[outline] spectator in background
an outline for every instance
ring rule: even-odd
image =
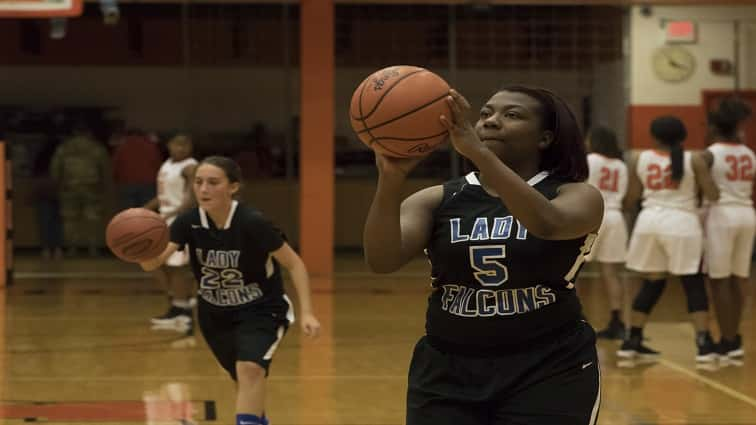
[[[57,145],[56,143],[47,143],[43,149],[38,154],[33,164],[32,171],[32,182],[31,201],[36,208],[41,255],[44,260],[54,259],[58,260],[63,258],[63,237],[56,181],[50,175],[50,164]]]
[[[119,209],[124,209],[143,206],[156,197],[155,178],[163,161],[163,156],[156,142],[145,133],[140,130],[129,130],[123,136],[121,141],[113,151],[113,180],[117,187],[119,198]]]
[[[197,160],[193,158],[193,143],[190,137],[181,134],[172,138],[168,143],[169,157],[160,167],[157,177],[157,196],[143,206],[148,209],[157,209],[169,226],[178,215],[195,206],[192,188]],[[152,318],[153,329],[170,329],[190,335],[193,333],[193,308],[196,304],[196,300],[193,296],[194,288],[193,282],[188,278],[189,250],[183,249],[166,258],[163,265],[152,273],[160,286],[170,298],[170,307],[166,313]]]
[[[111,180],[110,159],[107,151],[103,144],[94,140],[88,127],[82,123],[75,123],[73,130],[73,135],[62,143],[56,150],[52,158],[50,171],[57,184],[64,232],[68,245],[68,254],[74,257],[78,246],[87,246],[90,256],[96,256],[98,252],[97,246],[102,238],[100,221],[102,217],[103,203],[103,195],[109,188]]]

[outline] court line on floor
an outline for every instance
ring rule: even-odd
[[[668,368],[683,374],[689,377],[729,396],[745,403],[756,409],[756,399],[750,397],[738,391],[707,377],[701,375],[681,365],[666,359],[660,359],[658,363]]]

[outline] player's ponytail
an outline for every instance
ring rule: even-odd
[[[679,182],[682,178],[684,174],[684,167],[683,163],[684,153],[682,146],[682,144],[677,144],[670,147],[671,171],[671,176],[672,180]]]
[[[687,138],[687,131],[682,121],[673,116],[661,116],[652,121],[650,128],[651,135],[660,143],[668,147],[670,152],[672,179],[679,182],[682,178],[684,174],[684,168],[683,159],[684,153],[682,145],[683,141]]]

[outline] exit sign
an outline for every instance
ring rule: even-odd
[[[664,27],[665,35],[665,41],[668,43],[692,43],[696,42],[696,23],[688,20],[671,20],[666,22]]]

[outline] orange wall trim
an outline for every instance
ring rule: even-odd
[[[6,176],[10,177],[10,172],[6,168],[6,143],[0,140],[0,189],[2,194],[0,197],[0,290],[8,285],[6,272],[8,265],[6,259],[12,255],[7,250],[8,245],[7,240],[7,230],[11,211],[9,211],[6,197],[7,191],[7,181]],[[0,305],[0,315],[4,313],[3,305]]]
[[[664,115],[672,115],[682,119],[688,131],[688,137],[685,142],[685,148],[690,149],[701,149],[705,148],[706,122],[703,105],[630,105],[628,111],[628,148],[635,149],[652,148],[654,144],[649,133],[650,124],[656,117]]]
[[[333,0],[301,0],[300,7],[301,37],[300,41],[301,73],[300,168],[300,249],[304,261],[313,276],[330,276],[333,272],[334,218],[334,96],[334,11]]]

